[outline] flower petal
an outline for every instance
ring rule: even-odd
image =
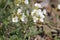
[[[60,4],[58,4],[58,9],[60,9]]]
[[[29,4],[28,0],[25,0],[24,2],[25,4]]]
[[[18,17],[16,16],[12,18],[12,22],[18,22]]]

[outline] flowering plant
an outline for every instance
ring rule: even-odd
[[[40,33],[40,29],[37,31],[36,24],[37,24],[37,22],[43,23],[44,22],[44,19],[46,15],[46,9],[42,7],[42,5],[38,3],[31,3],[32,0],[5,0],[3,1],[1,0],[1,4],[0,5],[1,7],[0,7],[1,10],[0,10],[0,22],[1,22],[1,28],[0,28],[0,32],[1,34],[0,34],[1,36],[0,37],[1,40],[4,39],[4,40],[15,40],[16,39],[16,40],[30,40],[31,36],[33,36],[37,34]],[[42,10],[42,9],[44,9]],[[2,4],[3,4],[3,5]],[[1,5],[2,5],[2,6]],[[40,25],[41,25],[41,24]]]

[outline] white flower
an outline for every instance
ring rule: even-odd
[[[21,21],[24,22],[24,18],[26,17],[21,17]]]
[[[35,3],[35,6],[39,8],[43,8],[42,7],[40,3]]]
[[[18,6],[19,6],[19,4],[15,4]]]
[[[44,16],[42,11],[41,10],[40,8],[38,11],[37,9],[36,15],[41,17],[44,18],[46,17]]]
[[[36,12],[36,15],[39,16],[44,13],[40,10],[42,9],[38,9]]]
[[[23,10],[19,9],[18,8],[17,13],[21,13],[21,11]]]
[[[34,14],[34,13],[38,10],[34,9],[31,13],[32,17]]]
[[[41,19],[42,18],[44,18],[46,17],[42,14],[40,14]]]
[[[12,22],[18,22],[18,17],[16,16],[12,18]]]
[[[21,19],[22,23],[23,22],[25,21],[25,17],[26,17],[23,12]]]
[[[36,22],[38,21],[38,18],[35,16],[33,16],[33,21]]]
[[[39,19],[41,20],[39,21],[44,22],[44,19],[42,18]]]
[[[25,4],[29,4],[29,1],[27,0],[24,1]]]
[[[58,4],[58,9],[60,9],[60,4]]]
[[[45,10],[44,8],[43,12],[46,16],[47,13],[46,8]]]

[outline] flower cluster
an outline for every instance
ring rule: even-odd
[[[36,22],[39,20],[40,22],[44,22],[44,20],[46,13],[46,9],[43,10],[43,11],[40,9],[36,10],[38,9],[34,9],[31,13],[32,17],[33,17],[33,21]]]
[[[30,12],[33,19],[33,22],[36,23],[37,21],[44,22],[44,20],[46,13],[46,9],[41,10],[41,9],[38,8],[43,8],[42,5],[41,5],[37,3],[36,4],[35,2],[34,7],[37,7],[37,9],[34,9]],[[20,15],[20,19],[22,22],[26,22],[27,21],[27,17],[22,9],[23,8],[18,8],[17,13],[17,15]],[[13,18],[12,17],[12,22],[18,22],[18,17],[17,16]],[[24,0],[24,2],[26,5],[29,4],[28,0]],[[27,14],[29,15],[29,10],[27,10],[26,13]],[[18,3],[17,6],[19,6]]]
[[[25,22],[26,18],[26,16],[23,12],[22,14],[22,9],[19,8],[17,11],[17,12],[16,16],[12,18],[12,22],[18,22],[18,18],[19,19],[23,22]]]
[[[19,1],[15,4],[18,6],[19,6],[19,2],[22,3],[26,4],[27,6],[29,4],[29,0],[16,0]]]

